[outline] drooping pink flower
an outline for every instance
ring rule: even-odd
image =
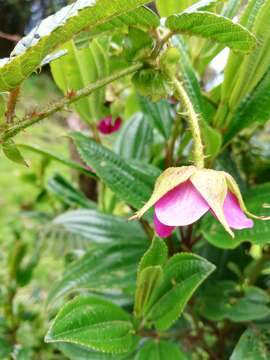
[[[228,233],[232,236],[234,235],[231,229],[237,229],[252,228],[255,223],[245,215],[265,220],[270,218],[256,216],[248,212],[243,201],[239,188],[232,176],[225,172],[207,169],[200,169],[193,166],[184,166],[176,168],[169,168],[164,172],[160,176],[157,180],[154,191],[150,199],[144,206],[133,218],[139,218],[148,210],[153,206],[154,208],[154,225],[156,233],[161,237],[166,237],[170,236],[176,226],[184,226],[192,224],[198,220],[209,211],[223,226]]]
[[[108,135],[113,133],[119,130],[121,126],[122,122],[122,118],[118,117],[114,120],[113,120],[112,116],[107,116],[100,120],[97,126],[98,129],[100,133],[101,133],[104,135]]]

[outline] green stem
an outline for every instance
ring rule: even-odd
[[[50,116],[56,112],[73,103],[89,95],[95,91],[116,80],[132,73],[133,73],[142,68],[143,65],[141,63],[137,63],[127,68],[113,74],[103,79],[99,80],[93,84],[90,84],[84,88],[77,91],[73,91],[67,94],[65,97],[58,101],[48,108],[42,111],[34,112],[30,115],[26,116],[22,121],[12,126],[5,131],[3,133],[0,137],[0,142],[2,143],[15,136],[21,131],[33,125]]]
[[[199,116],[195,111],[191,101],[184,87],[180,81],[176,79],[174,75],[168,74],[172,83],[174,87],[175,93],[179,99],[187,113],[187,118],[188,122],[191,132],[194,144],[194,163],[197,167],[202,168],[204,167],[204,155],[202,139],[199,124]]]

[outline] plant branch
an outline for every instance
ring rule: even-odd
[[[5,114],[6,116],[6,122],[7,124],[11,124],[13,121],[15,109],[20,92],[20,87],[17,87],[9,93],[9,95],[7,105],[7,109]]]
[[[204,167],[204,155],[203,146],[200,128],[199,123],[199,119],[198,115],[195,111],[191,101],[184,87],[180,81],[173,75],[168,72],[168,76],[172,83],[175,91],[176,96],[178,97],[184,108],[187,113],[187,118],[188,122],[191,132],[194,144],[194,162],[197,167],[202,168]]]
[[[33,125],[50,116],[56,112],[73,103],[91,94],[95,91],[120,78],[133,73],[138,70],[142,68],[143,64],[137,63],[127,68],[113,74],[107,77],[85,87],[77,91],[72,90],[68,92],[66,96],[44,110],[38,111],[33,111],[32,114],[28,115],[22,120],[4,131],[0,137],[0,142],[2,143],[15,136],[21,131]]]

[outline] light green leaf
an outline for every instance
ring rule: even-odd
[[[164,267],[164,281],[153,294],[149,306],[150,309],[145,316],[147,323],[154,324],[157,329],[164,330],[169,328],[172,324],[179,317],[188,301],[199,286],[215,268],[214,266],[206,260],[193,254],[187,253],[183,253],[172,256]]]
[[[156,0],[156,5],[159,13],[161,17],[167,17],[174,14],[178,13],[184,10],[196,2],[198,0]]]
[[[173,15],[168,18],[165,25],[171,30],[177,33],[181,33],[191,35],[196,35],[214,40],[227,46],[234,50],[246,52],[251,50],[256,45],[256,39],[249,31],[239,24],[234,23],[231,19],[223,17],[223,16],[208,12],[197,11],[192,13],[182,13],[178,15]]]
[[[98,1],[92,0],[77,0],[76,2],[63,8],[55,14],[45,19],[25,37],[18,43],[12,53],[10,58],[0,60],[0,91],[8,91],[16,87],[38,67],[44,58],[58,46],[68,41],[75,35],[87,28],[95,29],[95,27],[103,24],[118,16],[122,15],[129,11],[133,10],[148,2],[144,0],[113,0],[115,1],[107,0]]]
[[[48,180],[47,187],[48,191],[54,195],[58,198],[64,203],[70,206],[79,206],[85,208],[95,209],[97,204],[88,199],[81,191],[76,188],[60,174],[56,174]]]
[[[81,89],[101,78],[104,78],[109,75],[108,52],[108,43],[107,39],[94,39],[88,46],[78,50],[73,41],[71,41],[63,46],[63,49],[67,50],[67,54],[51,63],[51,72],[56,83],[64,94]],[[94,122],[102,118],[104,114],[105,90],[103,88],[96,91],[92,94],[75,102],[73,106],[84,121],[89,122]]]
[[[79,259],[69,266],[60,280],[56,282],[50,292],[48,298],[47,302],[50,303],[54,301],[58,298],[71,292],[87,289],[93,291],[103,292],[107,294],[111,292],[115,294],[115,290],[134,296],[137,266],[142,255],[146,248],[146,242],[143,238],[141,242],[134,242],[132,238],[135,234],[130,233],[131,242],[129,239],[119,241],[117,238],[114,245],[111,239],[111,245],[104,246],[89,250],[83,257]]]
[[[115,304],[97,297],[91,296],[79,296],[66,304],[60,311],[56,317],[45,339],[46,342],[66,342],[81,345],[94,350],[109,353],[123,353],[131,350],[135,345],[137,340],[134,334],[134,329],[128,314]]]
[[[269,360],[269,355],[270,333],[266,330],[262,330],[254,328],[255,329],[248,329],[243,333],[238,342],[230,358],[230,360]]]
[[[151,245],[147,251],[142,258],[139,265],[138,270],[138,274],[139,274],[145,269],[148,267],[154,266],[158,266],[158,265],[162,266],[166,263],[168,255],[168,249],[166,244],[165,241],[155,236],[152,241]]]
[[[2,148],[3,152],[8,159],[18,164],[23,165],[28,167],[29,166],[25,159],[23,157],[21,153],[18,149],[18,148],[12,139],[7,141],[2,145]]]
[[[231,237],[224,232],[222,226],[209,214],[202,225],[202,231],[205,238],[208,241],[214,246],[225,249],[231,249],[235,248],[245,241],[260,245],[264,245],[269,243],[270,233],[270,221],[254,220],[254,227],[250,229],[234,230],[235,238]],[[247,208],[257,215],[269,215],[269,209],[263,208],[263,205],[270,195],[270,184],[266,182],[266,184],[254,187],[245,194]]]
[[[161,266],[149,266],[138,273],[136,292],[135,299],[135,303],[134,310],[136,317],[140,318],[144,312],[145,309],[147,309],[147,306],[150,301],[154,290],[160,286],[163,280],[163,271]]]
[[[186,360],[189,358],[178,348],[180,347],[175,344],[169,343],[170,342],[160,341],[148,341],[148,342],[144,344],[142,348],[140,349],[135,358],[135,360],[169,360],[167,359],[176,360]]]
[[[123,200],[138,210],[149,198],[152,192],[152,187],[144,181],[145,179],[141,172],[137,171],[131,166],[130,166],[128,161],[122,158],[103,146],[90,139],[86,136],[79,133],[72,133],[71,136],[82,158],[88,166],[94,169],[103,182]]]
[[[169,103],[165,100],[161,100],[155,103],[146,97],[138,96],[139,102],[141,109],[145,116],[145,119],[150,123],[153,128],[158,130],[161,135],[166,139],[168,139],[170,135],[173,122],[173,113]]]
[[[137,113],[128,120],[125,124],[121,131],[115,144],[115,149],[118,154],[124,158],[139,159],[146,162],[149,158],[151,153],[151,146],[153,142],[153,131],[151,127],[147,121],[142,113]]]

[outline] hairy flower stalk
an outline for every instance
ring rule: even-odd
[[[176,95],[180,100],[186,112],[193,140],[194,152],[194,165],[178,167],[171,167],[165,170],[159,177],[156,182],[153,194],[149,200],[136,214],[133,218],[140,218],[152,207],[154,207],[154,224],[155,230],[160,237],[167,237],[171,235],[176,226],[184,226],[189,225],[200,219],[203,215],[209,212],[218,220],[229,234],[234,237],[233,229],[241,229],[253,227],[254,223],[249,217],[265,220],[270,218],[266,217],[259,217],[250,213],[245,206],[240,190],[236,182],[231,175],[225,172],[204,168],[204,158],[203,147],[199,123],[199,117],[196,113],[190,100],[182,84],[172,75],[168,74],[175,90]]]

